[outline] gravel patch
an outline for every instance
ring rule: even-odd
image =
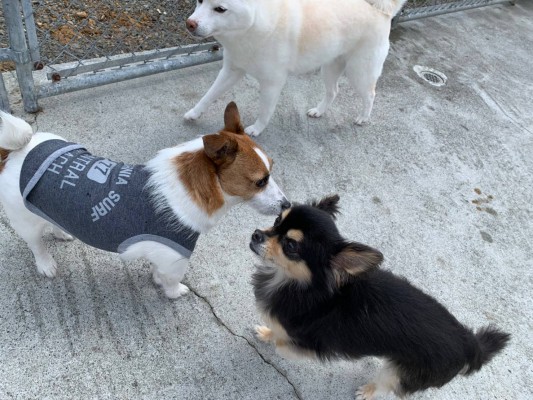
[[[124,1],[108,0],[88,0],[84,1],[56,0],[32,1],[42,62],[47,65],[121,54],[178,46],[186,44],[197,43],[185,30],[185,20],[193,11],[197,1],[190,0],[129,0]],[[7,47],[8,43],[3,16],[0,9],[0,47]],[[4,70],[12,69],[11,63],[0,63]]]

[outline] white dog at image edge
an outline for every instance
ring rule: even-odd
[[[251,136],[257,136],[264,130],[273,114],[282,89],[289,73],[304,73],[320,68],[325,87],[325,95],[318,105],[307,112],[310,117],[321,117],[333,102],[338,92],[338,80],[344,72],[356,93],[362,100],[362,107],[354,122],[361,125],[369,120],[375,96],[375,88],[389,49],[389,36],[392,17],[401,9],[406,0],[212,0],[197,0],[196,9],[186,22],[189,32],[197,38],[213,37],[222,44],[224,51],[223,66],[211,88],[196,105],[183,116],[188,120],[194,120],[200,117],[212,103],[247,74],[258,80],[260,87],[260,105],[258,117],[254,124],[246,128],[245,132]]]

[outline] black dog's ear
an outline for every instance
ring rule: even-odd
[[[332,269],[339,272],[343,271],[353,276],[358,275],[379,266],[383,260],[383,256],[381,252],[368,246],[354,242],[347,244],[338,254],[334,256],[331,262]]]
[[[336,194],[326,197],[319,201],[313,201],[310,205],[326,212],[332,216],[335,219],[339,211],[338,203],[340,199],[339,195]]]

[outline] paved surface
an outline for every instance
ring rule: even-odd
[[[476,328],[493,322],[514,335],[510,346],[488,366],[469,378],[458,378],[442,389],[416,394],[413,399],[533,399],[532,344],[532,272],[533,70],[533,2],[523,2],[514,7],[498,6],[407,23],[394,30],[392,49],[379,84],[372,124],[362,128],[352,125],[354,94],[343,79],[341,94],[333,110],[321,120],[309,120],[304,112],[318,101],[322,90],[317,74],[290,78],[270,127],[257,139],[275,160],[275,176],[292,200],[301,201],[335,192],[341,195],[342,212],[338,223],[346,236],[381,249],[386,257],[385,267],[405,276],[443,302],[466,325]],[[37,275],[30,252],[0,215],[0,398],[85,399],[89,398],[204,399],[351,399],[357,387],[369,380],[380,364],[376,359],[324,364],[285,361],[253,337],[251,328],[259,322],[249,281],[255,259],[247,247],[251,231],[274,222],[242,206],[233,210],[218,227],[200,238],[186,282],[195,292],[170,302],[152,285],[147,263],[124,264],[114,256],[77,243],[48,242],[60,266],[58,277],[52,281]],[[185,124],[180,117],[208,89],[220,66],[214,64],[43,100],[44,113],[25,116],[40,130],[53,131],[88,145],[92,151],[132,163],[143,163],[159,149],[220,129],[224,104],[233,99],[240,105],[245,123],[251,124],[256,113],[257,85],[248,79],[221,100],[196,124]],[[434,88],[421,81],[411,69],[417,64],[435,67],[450,78],[446,87]]]

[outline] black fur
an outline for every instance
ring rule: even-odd
[[[482,329],[476,334],[463,325],[436,300],[410,284],[408,280],[378,268],[382,253],[363,245],[347,242],[339,233],[331,216],[335,202],[322,209],[316,204],[295,206],[281,223],[269,230],[269,236],[276,235],[281,239],[289,229],[300,229],[304,234],[304,239],[299,244],[299,256],[306,264],[312,274],[312,282],[308,285],[297,284],[286,279],[273,290],[269,284],[274,278],[276,268],[259,267],[253,276],[254,293],[260,308],[281,323],[291,338],[295,346],[315,352],[318,357],[324,360],[336,358],[353,359],[365,356],[378,356],[389,360],[397,369],[401,381],[397,394],[410,393],[432,387],[440,387],[449,381],[466,367],[466,374],[477,370],[505,346],[511,336],[491,326]],[[359,249],[375,261],[371,268],[354,275],[345,273],[339,277],[335,272],[335,261],[345,249]]]

